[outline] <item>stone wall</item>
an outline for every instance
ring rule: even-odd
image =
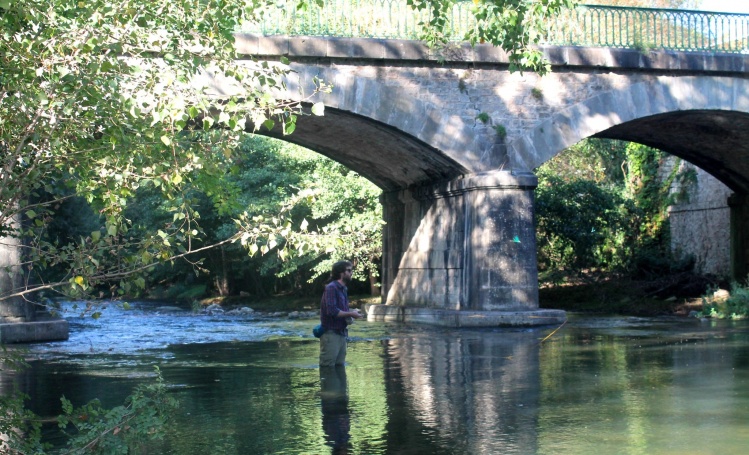
[[[0,295],[5,296],[21,289],[23,282],[23,277],[21,267],[21,243],[19,239],[11,237],[0,237]],[[11,297],[0,302],[0,322],[9,322],[32,321],[35,313],[34,306],[20,297]],[[17,227],[16,222],[13,227]]]
[[[321,79],[333,85],[332,93],[316,95],[311,101],[322,101],[326,106],[326,116],[300,118],[292,140],[328,156],[359,172],[388,192],[465,175],[502,170],[530,172],[571,145],[591,136],[640,142],[687,159],[717,176],[734,189],[749,192],[749,151],[743,146],[749,139],[749,81],[746,77],[749,55],[569,47],[544,47],[554,72],[542,77],[532,73],[509,72],[507,56],[491,45],[456,46],[440,56],[416,41],[239,35],[236,42],[240,53],[271,59],[287,56],[295,73],[289,83],[289,98],[310,92],[313,80]],[[330,141],[318,140],[327,131],[331,131]],[[389,136],[409,141],[382,141]]]
[[[687,189],[688,201],[669,207],[669,215],[672,250],[677,257],[693,257],[695,261],[695,272],[705,274],[712,274],[723,278],[731,276],[731,210],[728,204],[728,199],[733,192],[718,180],[703,170],[684,161],[671,157],[669,166],[678,165],[681,171],[692,169],[696,172],[697,182]],[[672,192],[682,191],[678,185],[673,185]],[[666,171],[672,168],[666,165]]]

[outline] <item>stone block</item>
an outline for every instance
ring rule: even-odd
[[[328,44],[326,41],[322,41],[313,37],[297,36],[288,37],[288,50],[289,54],[293,55],[311,57],[326,57],[328,50],[327,51]]]
[[[629,93],[634,110],[633,115],[637,118],[645,117],[653,114],[651,106],[651,99],[647,90],[646,87],[647,82],[643,82],[631,85],[629,88]]]
[[[487,44],[477,44],[473,49],[473,62],[492,63],[502,63],[507,64],[510,62],[506,52],[495,46]]]
[[[426,60],[430,59],[430,51],[428,47],[419,41],[403,40],[386,40],[386,41],[383,47],[385,59],[408,60]]]
[[[238,55],[243,56],[254,56],[259,55],[260,51],[260,41],[262,37],[256,35],[248,34],[236,34],[235,37],[235,47]]]
[[[68,340],[69,332],[68,322],[63,319],[46,320],[29,322],[0,323],[0,343],[5,344],[42,342]]]
[[[372,304],[366,304],[365,309],[368,321],[381,321],[415,323],[447,327],[462,327],[467,328],[490,327],[531,327],[535,326],[560,325],[566,321],[566,313],[561,310],[496,311],[463,311],[434,309]]]
[[[731,105],[734,110],[745,112],[749,112],[749,81],[745,79],[739,79],[733,81],[732,103]]]
[[[385,58],[385,41],[381,40],[365,38],[332,38],[327,38],[328,42],[328,57],[358,59],[370,59],[381,60]]]
[[[261,37],[258,39],[257,56],[285,56],[289,55],[288,37],[280,35]]]
[[[611,60],[610,60],[613,66],[619,68],[637,68],[643,66],[643,56],[639,51],[630,49],[610,49]]]

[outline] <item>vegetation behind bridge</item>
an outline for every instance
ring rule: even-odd
[[[332,261],[342,257],[353,259],[357,266],[353,293],[376,295],[381,247],[381,210],[378,201],[380,190],[359,175],[326,158],[298,146],[260,136],[247,136],[223,171],[224,178],[220,187],[196,177],[186,186],[179,204],[190,205],[201,217],[196,221],[205,237],[193,245],[197,252],[154,268],[145,279],[146,295],[155,298],[192,300],[213,297],[256,302],[279,296],[315,299]],[[693,276],[690,257],[673,257],[670,246],[667,206],[685,199],[697,175],[690,167],[682,168],[677,159],[639,144],[608,140],[590,139],[577,144],[538,169],[539,183],[536,195],[538,257],[542,296],[551,296],[547,306],[585,305],[588,300],[622,310],[603,293],[607,282],[613,288],[609,294],[618,296],[636,281],[644,284],[641,294],[662,300],[672,296],[698,296],[716,279]],[[124,214],[132,224],[130,235],[149,237],[174,220],[174,200],[167,200],[153,187],[140,188]],[[50,242],[63,244],[85,235],[101,223],[100,216],[79,197],[63,201],[49,229]],[[235,218],[254,219],[256,225],[265,224],[273,235],[260,240],[258,248],[267,254],[250,255],[238,242],[224,243],[242,233]],[[217,190],[227,193],[218,205],[212,197]],[[663,311],[662,304],[652,302],[654,311]],[[203,245],[220,245],[203,251]],[[583,297],[591,288],[598,291]]]

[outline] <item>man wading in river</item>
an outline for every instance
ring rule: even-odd
[[[320,366],[326,366],[343,365],[345,361],[347,344],[347,325],[354,322],[352,318],[357,319],[364,316],[356,310],[350,310],[346,284],[351,281],[353,263],[347,261],[339,261],[332,266],[332,270],[321,300],[321,325],[324,331],[320,339],[320,355],[319,362]]]

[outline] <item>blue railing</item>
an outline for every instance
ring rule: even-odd
[[[665,49],[685,51],[744,52],[749,49],[749,15],[686,10],[618,7],[612,6],[584,5],[564,12],[549,23],[543,44],[601,47],[629,48],[638,50]],[[420,39],[420,23],[428,21],[427,13],[416,12],[407,6],[405,0],[324,0],[321,7],[312,1],[307,10],[297,10],[294,3],[280,0],[277,5],[266,10],[260,23],[247,23],[240,31],[266,35],[361,37],[391,39]],[[457,2],[451,13],[450,24],[447,34],[452,41],[461,41],[473,24],[472,1]]]

